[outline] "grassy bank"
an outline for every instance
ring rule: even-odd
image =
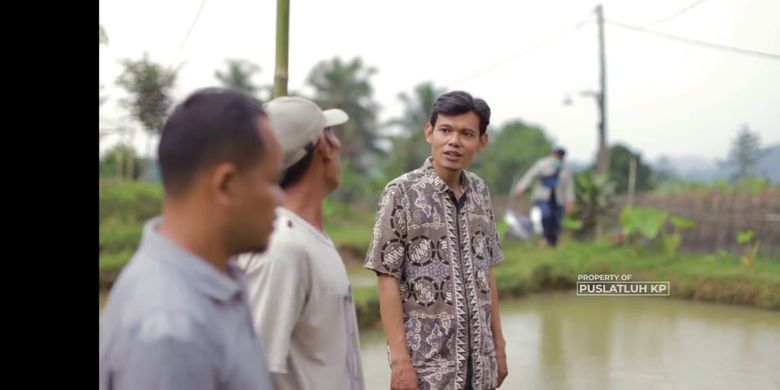
[[[505,260],[495,270],[500,299],[513,299],[540,292],[574,290],[579,274],[631,274],[634,281],[670,281],[671,297],[706,302],[745,305],[765,309],[780,311],[780,259],[759,259],[750,267],[741,266],[734,255],[714,255],[680,254],[674,257],[648,251],[635,251],[630,248],[594,243],[587,244],[572,242],[566,243],[555,250],[546,249],[514,242],[506,242],[504,246]],[[360,327],[374,327],[379,321],[377,292],[375,286],[364,286],[354,289]],[[361,275],[356,268],[351,275]]]
[[[673,256],[651,251],[636,250],[626,247],[615,247],[608,244],[594,243],[586,244],[573,242],[566,244],[555,250],[524,247],[512,242],[505,246],[506,261],[496,269],[496,277],[501,297],[515,297],[546,290],[574,289],[579,274],[631,274],[634,281],[670,281],[672,297],[684,298],[712,302],[747,305],[780,311],[780,260],[759,259],[750,267],[740,266],[735,255],[706,255],[683,253]]]

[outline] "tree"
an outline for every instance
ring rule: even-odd
[[[267,86],[258,86],[251,80],[254,74],[260,72],[260,66],[246,60],[230,59],[226,61],[227,69],[224,71],[216,70],[215,75],[216,79],[221,82],[223,86],[241,91],[250,96],[257,99],[258,92],[263,92],[264,95],[270,93],[270,88]]]
[[[430,153],[430,146],[424,138],[424,128],[430,117],[435,99],[446,91],[434,86],[430,81],[416,85],[412,94],[401,93],[397,96],[404,106],[404,110],[401,116],[389,121],[385,126],[399,126],[402,133],[392,139],[392,152],[388,162],[388,174],[392,177],[396,176],[419,167]]]
[[[652,189],[655,184],[652,179],[653,177],[653,169],[643,161],[641,154],[634,152],[626,146],[621,144],[617,144],[610,147],[609,152],[609,170],[610,178],[615,182],[617,193],[623,194],[628,192],[628,186],[630,165],[632,159],[636,159],[636,191],[640,191]]]
[[[760,142],[760,136],[756,133],[750,130],[747,125],[744,124],[733,141],[729,155],[728,163],[735,171],[732,178],[735,182],[745,177],[754,176],[759,162],[762,157]]]
[[[105,30],[101,24],[99,27],[99,44],[108,44],[108,39],[107,34]]]
[[[614,207],[613,196],[615,192],[615,183],[607,174],[597,173],[594,168],[593,172],[587,170],[578,172],[574,175],[575,195],[575,207],[573,212],[569,213],[563,222],[564,226],[569,225],[570,221],[577,221],[576,227],[570,227],[573,231],[574,237],[580,239],[592,239],[598,234],[609,215],[609,211]]]
[[[342,156],[349,164],[344,169],[354,169],[360,173],[367,173],[375,161],[375,157],[383,152],[377,145],[379,138],[377,131],[376,116],[378,106],[373,99],[373,89],[369,78],[376,73],[376,69],[372,67],[365,67],[359,57],[345,63],[338,57],[331,60],[318,63],[311,71],[308,77],[308,83],[314,90],[313,100],[324,109],[339,108],[343,110],[350,116],[350,120],[345,124],[338,127],[337,133],[342,144]]]
[[[99,45],[107,45],[108,43],[108,39],[107,34],[105,30],[101,24],[99,27]],[[101,105],[107,100],[107,96],[102,96],[103,87],[102,82],[99,87],[99,106],[103,106]]]
[[[476,157],[472,170],[484,179],[493,193],[507,194],[513,183],[521,177],[538,159],[548,155],[552,152],[552,143],[546,136],[544,132],[540,127],[530,126],[518,119],[505,124],[498,132],[488,132],[489,138],[488,146]]]
[[[132,179],[137,179],[141,176],[140,168],[142,160],[135,156],[133,148],[123,144],[118,144],[104,154],[100,161],[100,166],[99,173],[100,177],[113,178],[120,178],[129,177]],[[132,155],[133,163],[129,162]]]
[[[161,65],[151,62],[146,52],[141,60],[131,60],[127,59],[120,61],[124,68],[123,72],[116,81],[118,85],[126,89],[130,95],[129,99],[122,100],[122,104],[130,110],[133,117],[140,122],[145,130],[149,133],[150,137],[159,133],[168,110],[172,104],[171,92],[175,84],[178,70],[166,69]],[[151,157],[150,149],[151,143],[147,142],[147,151]],[[147,162],[145,172],[149,168]]]

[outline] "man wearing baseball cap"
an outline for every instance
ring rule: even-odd
[[[552,154],[537,161],[523,176],[515,188],[515,196],[520,198],[534,181],[539,180],[533,190],[532,196],[535,206],[540,209],[542,216],[542,226],[546,245],[550,247],[556,247],[561,229],[561,221],[565,212],[573,211],[575,200],[575,186],[572,172],[564,166],[565,150],[561,147],[556,147]]]
[[[285,192],[285,201],[276,210],[276,226],[267,251],[262,254],[243,254],[237,262],[248,273],[249,299],[255,328],[265,347],[275,389],[364,389],[357,325],[349,280],[342,259],[323,227],[323,201],[326,195],[338,187],[340,180],[340,143],[332,128],[348,121],[348,115],[340,109],[321,110],[315,103],[301,97],[279,97],[268,102],[265,107],[276,135],[282,147],[282,165],[284,170],[280,185]]]

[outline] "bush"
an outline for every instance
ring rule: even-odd
[[[353,287],[353,296],[357,319],[359,328],[366,329],[376,327],[380,322],[380,312],[378,292],[376,287],[370,286],[372,287]]]
[[[111,218],[100,225],[99,238],[99,250],[100,254],[111,254],[129,250],[134,250],[140,241],[143,227],[142,223],[132,223],[124,224],[119,222],[115,219]]]
[[[162,187],[158,184],[154,183],[122,181],[104,181],[99,184],[99,254],[100,282],[101,288],[109,288],[122,268],[130,258],[140,242],[142,234],[143,224],[149,219],[159,214],[161,209],[163,193]]]
[[[107,219],[115,219],[114,223],[141,223],[159,214],[162,206],[163,190],[161,185],[157,183],[122,181],[106,181],[99,184],[99,220],[102,225]]]

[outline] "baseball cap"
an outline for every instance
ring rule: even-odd
[[[307,152],[307,146],[312,144],[318,139],[324,128],[344,124],[349,120],[349,116],[343,110],[337,109],[322,110],[319,106],[310,100],[300,97],[282,96],[265,103],[264,108],[268,115],[274,132],[281,145],[283,156],[282,160],[283,170],[288,168],[303,158]]]

